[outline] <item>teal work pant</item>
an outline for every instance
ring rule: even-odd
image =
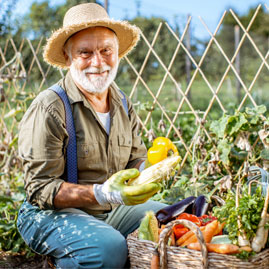
[[[27,245],[36,253],[53,257],[56,267],[65,269],[70,268],[123,268],[126,262],[128,254],[127,244],[125,239],[127,235],[139,227],[140,221],[144,216],[146,211],[151,210],[155,212],[167,205],[149,200],[146,203],[134,206],[127,206],[121,205],[109,213],[94,217],[78,209],[50,210],[40,210],[38,206],[33,206],[26,201],[22,205],[18,215],[17,226],[20,233]]]

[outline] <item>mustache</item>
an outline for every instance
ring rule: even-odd
[[[111,67],[107,65],[103,65],[105,66],[101,66],[100,68],[94,67],[89,67],[81,71],[85,74],[90,73],[94,74],[98,74],[102,73],[106,71],[110,71],[111,69]]]

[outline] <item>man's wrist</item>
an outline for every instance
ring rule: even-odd
[[[108,202],[104,194],[102,189],[103,185],[99,184],[93,184],[93,191],[95,198],[98,203],[98,204],[103,205],[109,204],[108,203]]]
[[[120,191],[110,191],[109,192],[108,187],[105,183],[103,184],[94,184],[93,186],[93,190],[96,201],[101,205],[104,205],[112,203],[113,204],[124,204],[124,203],[121,196]]]

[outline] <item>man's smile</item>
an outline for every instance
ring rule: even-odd
[[[108,70],[101,72],[86,72],[86,75],[95,76],[104,76],[108,74]]]

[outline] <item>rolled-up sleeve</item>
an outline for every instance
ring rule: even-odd
[[[53,104],[43,103],[42,100],[46,100],[47,103],[49,93],[45,92],[36,98],[24,116],[20,124],[18,145],[19,153],[23,165],[25,178],[25,188],[27,199],[32,204],[37,205],[42,209],[54,209],[53,200],[64,180],[62,177],[64,173],[65,162],[64,155],[64,146],[67,142],[68,136],[64,127],[64,120],[61,115],[61,111],[57,111],[53,108]],[[56,97],[52,93],[51,96],[58,102]],[[64,109],[61,105],[56,106],[63,110]]]

